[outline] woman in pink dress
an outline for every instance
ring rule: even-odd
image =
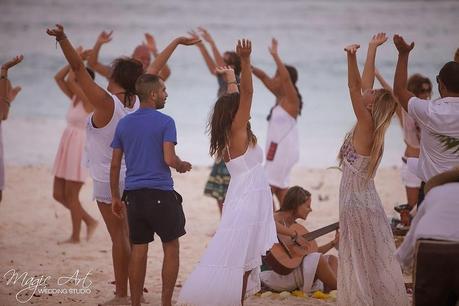
[[[69,66],[63,68],[55,75],[55,79],[59,87],[71,100],[67,115],[67,126],[62,135],[54,163],[53,172],[54,176],[53,193],[54,199],[70,210],[72,223],[72,233],[70,238],[60,243],[80,243],[80,236],[81,222],[83,221],[87,227],[87,231],[86,240],[90,239],[96,227],[98,222],[85,211],[80,202],[79,198],[79,194],[87,176],[87,171],[82,161],[86,136],[85,128],[88,115],[93,109],[87,98],[79,86],[76,82],[74,75]],[[88,70],[94,79],[94,73],[88,69]]]

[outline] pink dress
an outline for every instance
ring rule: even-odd
[[[56,177],[71,181],[84,182],[87,176],[87,170],[82,161],[86,137],[86,124],[89,113],[85,110],[82,101],[76,103],[76,97],[74,96],[71,103],[66,117],[67,121],[67,126],[62,135],[53,168],[53,172]]]

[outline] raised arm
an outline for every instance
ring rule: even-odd
[[[1,66],[0,81],[0,120],[6,120],[8,116],[10,106],[16,95],[20,90],[20,86],[16,92],[12,93],[10,92],[17,89],[11,89],[11,85],[8,79],[8,70],[18,64],[23,60],[23,55],[20,55],[6,62]]]
[[[251,48],[251,40],[242,39],[244,40],[239,40],[236,49],[237,54],[241,57],[241,67],[240,90],[240,100],[238,109],[232,123],[232,130],[241,129],[246,129],[248,122],[250,118],[250,113],[252,101],[253,91],[252,76],[250,60]]]
[[[375,69],[375,76],[376,78],[383,88],[389,91],[393,92],[393,90],[389,83],[387,83],[387,82],[380,73],[378,69]]]
[[[87,71],[81,58],[65,35],[63,26],[57,24],[55,28],[47,30],[48,35],[55,36],[60,45],[62,50],[76,77],[80,86],[96,111],[98,111],[107,116],[112,114],[114,107],[112,98],[106,91],[96,84]]]
[[[280,85],[282,88],[286,99],[282,100],[286,102],[283,106],[286,111],[293,117],[295,118],[298,116],[300,105],[300,101],[296,90],[294,85],[291,80],[290,75],[287,69],[282,61],[279,56],[278,51],[278,44],[277,39],[273,38],[269,51],[273,57],[274,61],[275,61],[280,78],[281,83]]]
[[[58,86],[65,95],[71,99],[73,95],[71,91],[68,86],[68,84],[66,78],[68,74],[70,71],[70,66],[66,65],[58,71],[54,77],[55,80]]]
[[[372,118],[370,112],[366,108],[363,101],[362,93],[361,80],[360,75],[357,64],[356,54],[357,50],[360,46],[356,44],[348,46],[344,49],[347,53],[348,69],[348,83],[349,91],[352,103],[353,109],[358,121],[365,122],[372,122]]]
[[[88,58],[88,66],[101,75],[108,79],[109,78],[111,74],[111,70],[110,66],[102,64],[99,62],[98,58],[100,50],[103,44],[105,44],[111,41],[112,39],[111,34],[112,36],[113,31],[108,32],[103,31],[99,35],[97,40],[93,48],[91,53]]]
[[[158,55],[153,62],[147,69],[147,73],[152,74],[158,75],[158,74],[163,68],[174,51],[178,45],[193,45],[199,42],[200,40],[195,38],[181,37],[175,39],[160,53]]]
[[[88,113],[92,111],[93,109],[92,105],[87,97],[79,85],[76,81],[75,74],[71,71],[70,71],[67,77],[67,85],[72,94],[76,96],[78,100],[82,102],[85,109]]]
[[[396,96],[399,103],[407,112],[408,110],[408,100],[415,95],[407,89],[407,72],[408,60],[410,51],[414,48],[414,41],[409,45],[406,43],[402,36],[395,34],[393,38],[394,43],[398,51],[398,59],[394,79],[394,95]]]
[[[372,37],[369,43],[366,60],[362,76],[362,90],[372,89],[374,84],[375,74],[375,60],[377,48],[384,43],[388,39],[385,33],[378,33]]]
[[[158,54],[156,43],[154,38],[151,34],[147,33],[145,33],[146,44],[148,48],[155,58],[159,55]],[[159,73],[160,78],[165,81],[171,76],[171,71],[167,64],[166,63]]]
[[[210,73],[213,75],[216,75],[216,64],[210,55],[202,41],[201,41],[196,44],[196,45],[199,49],[202,55]],[[189,34],[192,38],[199,39],[199,37],[197,33],[193,31],[190,31]]]
[[[280,93],[279,92],[279,87],[275,80],[266,74],[263,70],[252,65],[252,72],[268,89],[272,93],[277,97]]]
[[[375,69],[375,75],[382,87],[387,90],[393,93],[393,89],[392,88],[386,81],[379,72],[378,69]],[[400,105],[398,105],[396,109],[396,114],[398,118],[400,125],[403,126],[403,119],[402,110]]]
[[[214,59],[216,66],[224,66],[225,64],[223,57],[218,48],[213,38],[210,34],[205,28],[201,27],[197,28],[201,33],[202,37],[210,44],[214,58]]]

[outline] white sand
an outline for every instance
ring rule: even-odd
[[[110,238],[95,203],[91,201],[92,185],[90,181],[84,186],[80,197],[86,210],[100,222],[92,241],[84,241],[86,227],[82,226],[82,243],[77,245],[57,245],[57,242],[70,237],[71,225],[69,212],[52,198],[52,176],[50,169],[42,167],[11,167],[6,168],[7,174],[7,181],[0,209],[0,305],[17,305],[16,293],[23,288],[20,283],[7,285],[4,275],[8,270],[13,269],[20,273],[27,272],[29,277],[50,276],[48,288],[60,289],[67,288],[81,288],[81,285],[57,285],[57,278],[64,276],[71,276],[78,269],[82,278],[90,270],[86,285],[91,281],[90,294],[54,294],[50,296],[45,294],[31,299],[28,303],[38,305],[95,305],[113,297],[114,287],[110,282],[114,280],[112,267]],[[216,203],[212,198],[205,197],[202,192],[210,168],[194,168],[190,173],[183,175],[174,174],[176,190],[184,196],[184,207],[187,220],[187,234],[181,240],[181,263],[177,286],[182,283],[198,261],[212,234],[218,226],[219,215]],[[310,231],[338,220],[338,194],[340,174],[339,170],[316,170],[296,168],[293,175],[292,184],[299,184],[313,193],[313,212],[309,215],[306,225]],[[388,215],[392,215],[392,207],[396,204],[404,202],[405,197],[398,170],[393,168],[379,170],[376,180],[376,185]],[[145,295],[151,306],[160,305],[162,248],[160,242],[156,241],[150,245],[145,287],[149,290]],[[306,299],[292,297],[282,300],[277,295],[268,298],[250,297],[244,305],[334,305],[335,303],[310,298]],[[318,239],[319,244],[331,241],[333,233]],[[19,298],[27,300],[33,291],[25,291]],[[175,298],[181,288],[176,288],[174,295]]]

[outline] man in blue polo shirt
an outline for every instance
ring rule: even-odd
[[[118,183],[122,157],[124,153],[126,166],[125,192],[124,199],[126,203],[129,228],[129,234],[132,246],[129,268],[129,276],[132,305],[139,305],[146,272],[148,243],[154,240],[155,232],[162,241],[164,253],[162,281],[162,305],[170,305],[179,267],[179,245],[178,238],[185,234],[185,218],[182,207],[182,197],[174,191],[170,168],[176,169],[180,174],[191,170],[191,164],[182,160],[175,154],[176,136],[175,120],[157,110],[164,107],[167,96],[166,88],[163,81],[157,75],[145,74],[138,78],[136,85],[136,90],[140,100],[140,108],[135,112],[123,118],[118,123],[112,144],[113,152],[110,176],[110,181],[112,196],[112,212],[119,217],[124,217],[124,208],[120,195]]]

